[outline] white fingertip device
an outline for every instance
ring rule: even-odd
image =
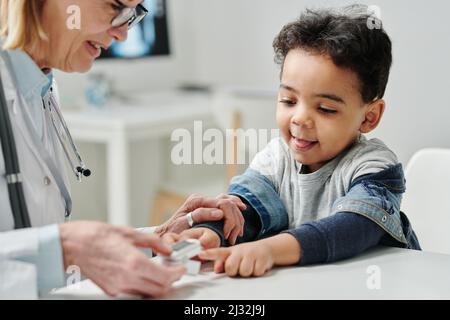
[[[202,249],[201,245],[199,240],[195,239],[188,239],[183,241],[176,243],[172,246],[172,253],[170,257],[171,259],[184,262],[185,261],[197,255]]]
[[[201,245],[199,240],[195,239],[188,239],[177,243],[172,246],[172,253],[170,257],[158,256],[151,258],[156,262],[164,265],[171,266],[182,264],[187,268],[187,274],[192,275],[196,275],[200,272],[201,262],[199,261],[189,260],[198,254],[202,249]]]

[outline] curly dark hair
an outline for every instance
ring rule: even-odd
[[[383,28],[380,21],[369,11],[367,6],[361,5],[352,5],[337,9],[320,9],[316,10],[308,9],[295,21],[284,26],[273,42],[273,47],[275,51],[275,62],[281,65],[282,70],[284,61],[289,51],[298,48],[320,54],[327,54],[338,67],[346,68],[356,73],[360,81],[360,91],[363,101],[367,103],[375,99],[383,97],[388,80],[390,68],[392,63],[391,40]]]

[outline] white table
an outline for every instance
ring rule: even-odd
[[[225,300],[298,299],[450,299],[450,255],[446,255],[394,248],[377,248],[355,258],[337,263],[304,267],[288,267],[275,269],[263,277],[255,278],[229,278],[223,275],[217,275],[210,272],[204,273],[198,276],[185,276],[174,284],[174,289],[165,299],[194,299],[214,300],[221,299]],[[78,289],[71,286],[57,290],[49,297],[53,299],[106,299],[110,298],[88,279],[78,284]],[[371,285],[367,285],[369,279],[375,275],[371,273],[374,267],[380,271],[380,288],[376,289]]]
[[[169,136],[175,128],[191,128],[195,120],[211,121],[212,117],[209,96],[200,94],[190,94],[178,92],[164,92],[157,94],[148,94],[135,96],[134,100],[116,105],[109,105],[102,110],[93,110],[85,109],[78,111],[63,110],[64,116],[75,141],[98,143],[105,143],[107,147],[107,174],[108,184],[107,199],[108,223],[120,225],[130,225],[130,143],[137,140],[154,139]],[[162,169],[154,167],[153,171],[158,172]],[[157,150],[153,155],[157,157]]]

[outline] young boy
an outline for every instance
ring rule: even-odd
[[[248,207],[243,213],[245,220],[245,234],[237,240],[238,245],[224,248],[214,248],[202,252],[199,257],[205,260],[215,260],[215,272],[225,272],[231,276],[261,276],[275,265],[301,265],[330,262],[351,257],[380,244],[421,250],[407,217],[399,210],[402,194],[405,190],[403,170],[394,153],[379,139],[366,139],[363,134],[371,132],[378,126],[385,108],[384,95],[392,60],[390,39],[382,28],[369,28],[370,19],[374,19],[364,6],[352,6],[340,11],[328,10],[307,10],[298,20],[285,25],[273,43],[277,62],[281,64],[281,81],[278,94],[277,121],[282,137],[271,141],[255,158],[244,174],[233,179],[228,193],[240,197]],[[200,237],[210,247],[227,246],[221,223],[203,223],[181,236]]]

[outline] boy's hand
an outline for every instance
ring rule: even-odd
[[[211,249],[200,252],[198,256],[201,260],[211,260],[215,261],[214,266],[214,271],[217,273],[225,272],[228,276],[233,277],[238,275],[242,277],[257,276],[261,276],[273,267],[274,263],[274,258],[271,249],[257,241],[237,245],[232,247],[224,248]]]
[[[169,245],[171,245],[177,242],[182,241],[186,239],[198,239],[202,245],[203,249],[207,249],[216,248],[220,247],[220,238],[218,234],[212,230],[208,228],[193,228],[184,231],[180,234],[170,233],[165,234],[162,238],[163,242]]]

